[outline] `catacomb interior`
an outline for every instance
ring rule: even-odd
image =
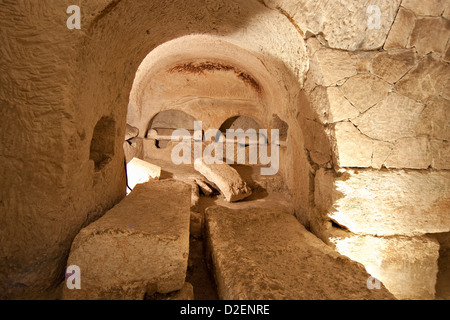
[[[82,12],[80,29],[67,28],[69,0],[1,2],[0,89],[1,136],[0,255],[0,298],[11,299],[449,299],[450,165],[450,0],[374,0],[370,5],[363,1],[261,0],[80,0],[78,4]],[[222,165],[194,161],[219,143],[223,148]],[[68,288],[66,267],[75,265],[80,267],[82,289]],[[260,133],[242,140],[227,137],[227,129]],[[185,162],[173,161],[182,149]],[[237,151],[230,155],[226,146]]]

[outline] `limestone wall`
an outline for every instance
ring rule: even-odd
[[[393,23],[387,25],[386,37],[377,42],[357,44],[362,35],[349,33],[349,38],[337,43],[333,35],[340,30],[327,34],[323,28],[325,34],[310,38],[307,42],[310,58],[310,67],[305,89],[319,117],[311,119],[315,126],[321,125],[330,131],[331,149],[313,146],[310,151],[315,171],[315,202],[317,212],[310,217],[311,227],[325,241],[332,241],[339,251],[362,263],[400,299],[434,299],[439,247],[433,239],[423,235],[450,231],[450,172],[450,159],[448,135],[450,127],[449,79],[450,69],[448,58],[450,27],[447,13],[449,1],[403,1],[398,8],[391,1],[389,9],[380,5],[383,21],[390,18],[395,7]],[[365,30],[366,39],[372,39],[372,30]],[[332,228],[333,224],[346,232]],[[419,262],[415,269],[409,267]]]

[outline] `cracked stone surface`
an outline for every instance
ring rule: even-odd
[[[400,7],[396,18],[392,26],[384,45],[384,49],[392,49],[405,48],[407,47],[409,38],[415,23],[416,16],[413,12],[402,7]]]
[[[263,0],[268,6],[275,8],[280,7],[288,13],[304,33],[320,34],[331,48],[341,49],[350,51],[359,50],[372,50],[381,47],[385,41],[388,32],[393,22],[401,1],[399,0],[374,0],[369,3],[353,0],[332,2],[325,0],[304,0],[300,1],[278,0]],[[379,27],[372,29],[368,29],[368,21],[370,17],[374,12],[369,10],[369,5],[377,5],[381,16]]]
[[[380,101],[387,95],[390,88],[390,84],[374,76],[366,74],[359,74],[355,76],[348,79],[345,83],[341,88],[345,96],[361,113],[373,106]]]
[[[450,72],[450,64],[439,61],[438,57],[431,54],[422,59],[415,68],[414,68],[395,85],[397,92],[414,99],[424,102],[429,98],[445,92],[444,88],[445,84],[448,79],[448,75]]]
[[[438,271],[439,243],[435,240],[429,237],[424,236],[418,237],[404,237],[400,236],[387,238],[368,236],[350,236],[342,238],[342,237],[331,238],[338,252],[364,265],[366,269],[374,278],[379,279],[394,296],[399,299],[422,300],[431,300],[435,298],[435,291],[436,279]]]
[[[364,235],[388,236],[399,235],[420,235],[431,233],[450,232],[450,213],[448,209],[450,205],[450,173],[445,171],[431,171],[425,170],[419,171],[411,170],[379,171],[367,169],[362,170],[348,170],[339,178],[335,180],[331,198],[327,203],[331,203],[329,217],[337,223],[354,233]]]
[[[386,81],[390,83],[395,83],[411,69],[416,63],[417,59],[416,55],[414,51],[410,49],[403,50],[394,50],[382,52],[375,56],[371,64],[373,73],[381,77]]]
[[[226,163],[220,164],[207,164],[203,161],[197,159],[194,164],[194,168],[206,178],[217,186],[228,202],[235,202],[244,199],[252,194],[251,188],[247,186],[246,182],[243,181],[238,172]]]
[[[368,290],[367,285],[368,275],[363,266],[354,262],[339,254],[305,229],[294,217],[280,209],[249,209],[233,210],[218,206],[206,209],[206,218],[208,243],[220,299],[269,300],[278,299],[282,300],[327,299],[393,299],[393,297],[383,286],[381,290]]]
[[[70,290],[65,287],[63,293],[63,299],[90,300],[136,299],[142,300],[146,294],[151,295],[155,293],[169,293],[182,289],[185,283],[189,246],[190,202],[191,189],[189,185],[178,181],[166,180],[137,185],[129,196],[109,211],[101,218],[79,232],[72,245],[67,265],[78,265],[81,271],[81,290]]]
[[[359,117],[351,120],[359,130],[369,137],[382,141],[391,142],[401,138],[410,137],[415,137],[416,133],[415,129],[419,122],[420,117],[424,107],[423,105],[402,95],[394,93],[390,93],[387,97]]]
[[[409,47],[415,47],[420,55],[424,55],[433,52],[442,54],[445,53],[446,45],[450,35],[450,21],[441,17],[426,17],[424,18],[418,18],[415,23],[415,26],[411,34],[409,42]]]

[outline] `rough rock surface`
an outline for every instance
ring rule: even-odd
[[[356,58],[352,56],[347,52],[343,51],[334,50],[327,48],[322,48],[316,52],[312,59],[313,63],[313,69],[318,76],[315,84],[326,86],[330,86],[357,74],[356,65]],[[317,72],[314,68],[320,68]]]
[[[430,54],[421,60],[416,67],[413,68],[410,72],[397,82],[396,87],[397,92],[398,92],[413,99],[419,100],[423,102],[429,98],[445,92],[444,88],[450,72],[450,64],[438,60],[437,56]]]
[[[373,73],[381,77],[386,81],[390,83],[395,83],[413,67],[416,63],[417,58],[414,50],[408,49],[402,50],[393,50],[382,52],[376,55],[373,60],[371,65]]]
[[[446,46],[450,35],[450,21],[441,17],[426,17],[424,18],[418,18],[415,23],[415,26],[411,34],[409,43],[410,47],[415,47],[420,55],[424,55],[433,52],[442,54],[445,53]]]
[[[138,185],[128,197],[117,205],[98,220],[80,231],[73,243],[67,265],[76,265],[80,267],[81,273],[81,290],[71,290],[64,288],[63,299],[143,299],[145,294],[150,295],[156,293],[168,293],[182,289],[185,282],[189,249],[190,187],[182,182],[167,180]]]
[[[203,194],[206,196],[209,196],[214,192],[212,188],[205,182],[199,179],[197,179],[195,180]]]
[[[420,117],[424,107],[423,105],[402,95],[395,93],[390,93],[387,97],[365,113],[352,121],[362,133],[370,138],[388,142],[407,137],[414,137],[416,134],[415,128],[419,122]]]
[[[418,15],[431,16],[440,16],[448,5],[448,0],[429,0],[425,1],[417,0],[402,0],[402,6],[412,11]]]
[[[138,136],[139,136],[139,129],[132,126],[128,124],[126,125],[125,136],[125,140],[129,140]]]
[[[384,236],[399,235],[418,235],[430,233],[450,232],[450,192],[450,172],[392,170],[388,171],[367,170],[348,170],[337,180],[329,202],[333,204],[329,216],[340,225],[345,227],[354,233]]]
[[[216,185],[220,190],[225,197],[226,201],[232,202],[241,200],[251,195],[252,191],[242,179],[236,170],[230,166],[224,163],[222,164],[212,164],[210,165],[200,160],[196,160],[194,165],[195,169],[203,175],[207,179]]]
[[[144,140],[141,138],[136,137],[134,138],[129,139],[131,140],[124,141],[123,146],[125,159],[126,163],[128,163],[134,158],[136,158],[143,159],[144,155]]]
[[[402,7],[400,7],[396,18],[392,26],[384,46],[385,49],[391,49],[406,48],[408,44],[408,40],[409,38],[415,23],[415,14],[409,10]]]
[[[330,122],[337,122],[357,117],[360,113],[347,99],[341,91],[341,90],[335,87],[327,87],[328,102],[330,107],[329,111],[330,115]]]
[[[336,163],[338,163],[340,167],[366,167],[381,168],[391,151],[392,147],[390,143],[372,139],[365,135],[352,122],[340,122],[335,125],[335,134],[336,140],[335,151]]]
[[[361,112],[365,111],[377,103],[381,100],[387,95],[390,85],[386,82],[382,80],[377,77],[365,74],[359,74],[346,81],[346,82],[342,87],[342,91],[347,99]]]
[[[384,288],[372,291],[367,288],[367,280],[370,276],[362,266],[339,254],[309,232],[292,216],[279,209],[257,209],[233,210],[217,206],[206,209],[206,216],[208,244],[220,299],[244,300],[277,299],[307,300],[314,299],[391,299],[395,298]]]
[[[186,282],[182,288],[180,290],[166,294],[163,294],[157,293],[151,296],[147,296],[145,300],[169,301],[189,301],[194,300],[194,290],[192,284],[188,282]]]
[[[306,34],[320,34],[331,48],[350,50],[371,50],[376,49],[382,46],[385,40],[396,14],[401,1],[399,0],[373,0],[369,2],[355,0],[343,1],[311,0],[294,1],[286,0],[264,0],[269,6],[283,9],[299,27]],[[375,5],[378,7],[380,16],[380,26],[375,26],[372,30],[368,28],[369,18],[377,12],[368,10],[370,5]]]
[[[353,260],[363,264],[368,272],[375,278],[380,280],[386,287],[389,291],[399,299],[434,299],[435,295],[435,290],[436,278],[438,271],[439,243],[435,240],[425,236],[417,237],[403,237],[399,236],[386,238],[369,236],[352,236],[345,238],[333,238],[332,241],[340,253],[347,256]]]

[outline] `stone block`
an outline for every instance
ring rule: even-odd
[[[341,90],[336,87],[328,87],[327,90],[329,106],[330,106],[329,113],[330,121],[332,123],[350,119],[357,117],[361,113],[346,99]]]
[[[367,167],[380,168],[390,153],[392,148],[392,144],[385,142],[372,139],[361,133],[361,131],[351,122],[340,122],[335,125],[335,137],[336,141],[335,150],[336,163],[341,167]]]
[[[412,68],[414,67],[417,61],[415,52],[411,49],[407,49],[403,50],[393,50],[380,53],[376,55],[372,61],[372,72],[377,75],[381,77],[386,81],[390,83],[395,83]]]
[[[410,236],[431,233],[450,232],[450,226],[450,172],[425,171],[385,170],[368,170],[347,170],[340,178],[336,179],[332,197],[333,208],[329,215],[332,220],[354,233],[383,236],[400,235],[406,235]]]
[[[419,122],[424,106],[418,102],[396,93],[390,93],[388,96],[358,118],[352,119],[352,121],[364,135],[377,140],[388,142],[392,142],[402,138],[411,137],[416,137],[416,127]]]
[[[202,192],[205,196],[210,196],[214,191],[207,183],[199,179],[197,179],[195,180],[198,185],[198,186]]]
[[[395,17],[400,4],[400,0],[374,0],[369,3],[362,1],[335,1],[331,2],[326,0],[304,0],[300,1],[284,0],[263,0],[266,4],[273,8],[281,8],[291,16],[294,21],[307,36],[314,34],[321,36],[329,47],[351,51],[360,50],[373,50],[382,46],[384,42]],[[370,5],[376,5],[381,15],[380,25],[368,30],[368,19],[378,11],[370,11]]]
[[[72,245],[67,265],[77,265],[81,271],[81,290],[63,289],[63,299],[89,300],[144,299],[145,295],[151,295],[155,293],[170,293],[181,289],[185,282],[189,249],[190,193],[190,186],[178,181],[166,180],[137,185],[130,195],[108,212],[101,218],[80,231]]]
[[[415,138],[403,138],[396,141],[391,152],[384,163],[386,168],[407,169],[428,169],[432,163],[432,155],[429,141],[427,137],[419,137]]]
[[[143,159],[144,155],[144,142],[142,138],[135,137],[137,138],[131,138],[130,140],[124,141],[123,147],[124,149],[124,154],[126,162],[127,163],[128,163],[134,158],[136,158]]]
[[[368,109],[376,104],[386,97],[389,91],[391,86],[386,82],[374,76],[366,74],[359,74],[347,80],[345,84],[341,88],[341,89],[346,98],[357,108],[359,112],[364,112]]]
[[[139,133],[139,129],[132,126],[128,124],[126,126],[125,136],[125,140],[129,140],[133,138],[138,137]]]
[[[403,0],[401,4],[404,7],[412,11],[417,15],[432,16],[439,16],[443,13],[445,8],[448,4],[448,0],[429,0],[425,1],[419,0]]]
[[[417,135],[423,135],[428,136],[433,139],[440,140],[445,140],[450,141],[450,101],[441,97],[434,97],[426,102],[425,108],[421,114],[419,122],[416,127],[416,131]]]
[[[450,141],[446,141],[432,140],[430,143],[431,149],[432,165],[431,163],[432,168],[439,170],[449,170],[450,168]]]
[[[199,159],[197,159],[194,164],[194,168],[199,172],[207,179],[216,185],[224,196],[228,202],[233,202],[241,200],[251,195],[252,191],[242,179],[236,170],[227,164],[207,164]]]
[[[339,254],[305,229],[293,216],[280,209],[263,209],[257,208],[237,210],[216,206],[206,209],[206,216],[208,247],[220,298],[226,300],[275,300],[380,299],[393,299],[393,297],[383,286],[381,290],[368,290],[367,280],[370,276],[361,265]]]
[[[450,35],[450,21],[441,17],[425,17],[423,18],[417,18],[415,25],[410,37],[409,46],[416,48],[419,54],[424,55],[433,52],[441,54],[445,53],[446,46]]]
[[[448,79],[448,74],[450,74],[450,64],[440,61],[438,56],[431,54],[421,60],[416,67],[415,67],[396,83],[396,91],[399,93],[416,100],[424,102],[431,97],[445,93],[446,83]]]
[[[413,12],[402,7],[400,7],[396,18],[392,26],[384,45],[384,49],[402,49],[407,47],[409,38],[415,23],[416,16]]]
[[[316,69],[317,67],[319,75],[318,85],[329,86],[335,85],[336,83],[357,74],[356,66],[357,62],[357,58],[351,55],[347,52],[325,48],[322,49],[316,52],[312,63],[316,64]]]
[[[332,238],[331,242],[335,244],[338,252],[364,265],[369,273],[376,279],[380,280],[393,295],[398,299],[424,300],[425,299],[431,300],[435,298],[435,291],[436,279],[438,271],[439,243],[435,240],[426,236],[416,237],[403,237],[397,236],[388,238],[368,236],[350,236],[346,238]],[[374,285],[376,280],[372,280]]]

